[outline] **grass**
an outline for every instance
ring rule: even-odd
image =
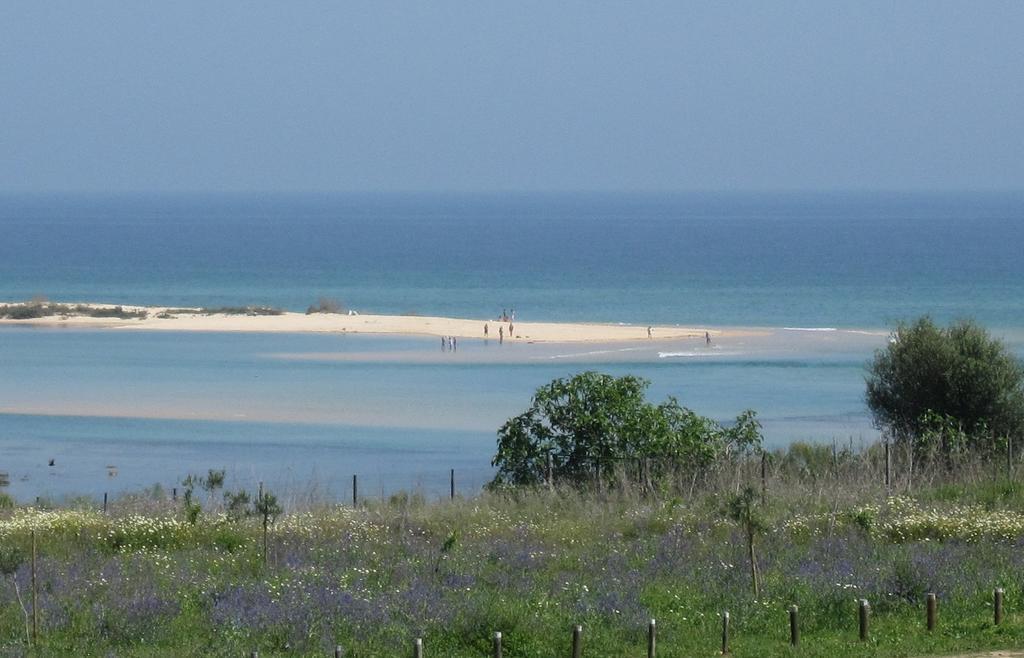
[[[199,495],[206,503],[195,525],[186,521],[180,505],[158,490],[113,501],[107,516],[90,508],[13,508],[0,511],[0,546],[17,554],[0,562],[0,655],[235,656],[330,656],[339,643],[350,657],[409,655],[413,638],[423,636],[426,656],[477,657],[489,655],[494,630],[504,633],[504,656],[568,656],[572,625],[584,625],[584,656],[645,656],[647,620],[657,618],[660,657],[717,655],[722,611],[731,612],[733,656],[925,656],[1024,645],[1024,500],[1015,481],[983,462],[954,473],[917,471],[913,479],[897,477],[888,496],[871,452],[837,454],[820,464],[798,468],[781,454],[769,472],[764,514],[768,529],[756,539],[763,584],[760,598],[751,596],[744,533],[724,515],[725,502],[743,482],[760,486],[758,464],[728,463],[697,481],[684,476],[649,490],[623,483],[592,490],[530,490],[429,503],[415,495],[398,495],[354,509],[333,504],[293,505],[269,527],[269,559],[262,562],[262,525],[257,518],[228,521],[218,492]],[[27,557],[33,529],[39,542],[41,639],[31,653],[25,650],[24,616],[13,586],[15,580],[26,603],[31,579]],[[857,599],[872,602],[871,641],[857,641]],[[940,596],[939,628],[932,634],[924,629],[924,597],[929,591]],[[802,643],[794,649],[788,645],[788,605],[800,606]],[[992,588],[1006,587],[1007,617],[998,628],[992,621]]]
[[[56,316],[131,319],[139,319],[147,317],[148,313],[144,310],[127,310],[123,306],[99,307],[54,303],[42,301],[34,301],[20,304],[0,305],[0,319],[25,320]]]
[[[24,303],[5,305],[0,305],[0,319],[27,320],[58,316],[127,319],[143,319],[149,316],[147,311],[126,309],[122,306],[92,306],[80,304],[71,305],[44,301],[33,301]],[[179,308],[168,308],[156,316],[165,319],[184,314],[265,316],[282,315],[285,311],[274,307],[250,305],[246,306],[204,307],[199,309]]]

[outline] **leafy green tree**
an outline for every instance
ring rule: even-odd
[[[951,436],[963,437],[966,449],[976,451],[993,450],[1006,437],[1019,436],[1024,428],[1024,372],[1020,363],[999,340],[993,338],[981,327],[971,321],[960,321],[945,328],[937,326],[929,317],[923,317],[910,325],[901,323],[893,333],[888,346],[877,352],[868,367],[866,400],[877,425],[890,430],[898,440],[911,441],[918,452],[934,449],[928,437],[946,437],[938,448],[947,456],[954,445],[947,440]]]
[[[569,378],[554,380],[538,389],[526,411],[508,420],[498,431],[498,449],[492,463],[498,471],[493,484],[535,485],[546,481],[549,459],[552,478],[573,483],[585,482],[596,473],[603,477],[612,477],[617,466],[626,459],[655,458],[690,467],[706,466],[729,449],[742,452],[760,441],[759,425],[753,412],[745,412],[728,431],[714,421],[683,407],[672,397],[659,405],[649,404],[644,395],[649,383],[645,380],[631,375],[617,377],[589,370]]]

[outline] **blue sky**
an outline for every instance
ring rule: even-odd
[[[994,189],[1024,189],[1024,2],[655,2],[288,2],[7,2],[0,5],[0,192],[351,191]]]

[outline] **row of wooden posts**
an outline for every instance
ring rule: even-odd
[[[890,450],[890,442],[884,441],[884,482],[887,493],[892,487],[892,470]],[[760,467],[761,489],[762,503],[767,493],[767,453],[762,453]],[[352,474],[352,507],[358,506],[359,498],[358,475]],[[454,500],[456,495],[455,469],[450,469],[449,478],[449,493],[450,499]],[[553,470],[551,455],[547,454],[547,462],[546,481],[549,487],[553,485]],[[1007,444],[1007,463],[1009,469],[1012,462],[1012,443]],[[103,495],[103,512],[106,513],[108,506],[108,495],[105,491]],[[833,443],[833,460],[838,465],[838,455],[835,443]],[[175,501],[177,500],[177,487],[173,487],[172,496]]]
[[[352,474],[352,506],[358,506],[359,497],[358,480],[358,475]],[[450,499],[455,500],[456,492],[455,470],[450,468],[449,489]],[[105,514],[108,509],[108,493],[104,492],[103,497],[102,510]],[[177,494],[177,486],[172,489],[172,499],[176,501],[178,497]],[[36,501],[37,507],[40,503],[40,498],[37,496]],[[260,484],[262,488],[262,481]]]
[[[868,641],[870,637],[870,603],[864,598],[858,601],[858,636],[860,641]],[[938,622],[938,602],[936,593],[927,593],[926,598],[926,627],[929,632],[936,630]],[[790,644],[797,647],[800,643],[799,610],[797,605],[791,605],[788,610],[789,616]],[[730,613],[726,611],[722,613],[721,638],[721,655],[730,654]],[[571,658],[581,658],[583,654],[583,625],[575,625],[572,630]],[[994,625],[1000,625],[1003,620],[1004,588],[996,588],[993,593]],[[656,658],[657,646],[657,627],[655,618],[648,623],[647,658]],[[502,645],[503,637],[501,631],[496,631],[493,636],[492,653],[493,658],[502,658]],[[416,638],[413,643],[413,658],[423,658],[424,654],[423,638]],[[343,658],[344,648],[338,645],[334,651],[334,658]],[[252,651],[251,658],[259,658],[259,651]]]

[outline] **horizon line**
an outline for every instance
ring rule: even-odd
[[[0,190],[0,198],[57,196],[63,197],[209,196],[378,196],[563,196],[581,195],[595,196],[604,195],[613,196],[736,195],[744,196],[857,194],[902,195],[1005,195],[1024,194],[1024,188],[897,188],[879,188],[835,187],[831,188],[686,188],[666,189],[644,188],[625,189],[576,188],[546,189],[539,188],[497,189],[322,189],[132,189],[107,190],[85,189]]]

